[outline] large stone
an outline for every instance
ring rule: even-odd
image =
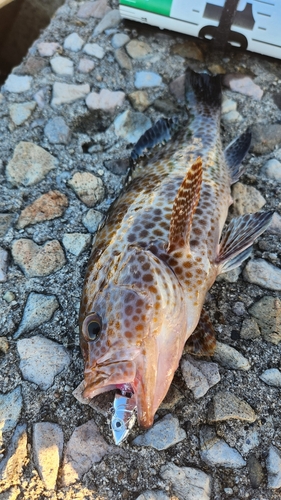
[[[281,301],[279,298],[270,296],[264,296],[257,302],[252,305],[249,310],[250,314],[254,316],[260,328],[262,336],[268,341],[274,344],[278,345],[281,340]]]
[[[83,39],[75,32],[74,32],[69,35],[68,35],[64,41],[64,48],[73,52],[77,52],[80,51],[84,44],[85,43]]]
[[[46,276],[60,269],[66,262],[64,253],[60,243],[56,240],[47,241],[43,246],[39,246],[30,239],[23,238],[13,242],[12,247],[12,255],[16,264],[21,268],[25,275],[25,276],[29,278],[37,276]]]
[[[93,92],[88,95],[86,99],[86,103],[87,107],[91,110],[99,110],[113,114],[118,108],[122,107],[125,99],[125,93],[121,91],[111,91],[107,89],[102,89],[99,93]]]
[[[67,125],[64,120],[62,116],[56,116],[48,121],[44,129],[44,134],[48,139],[50,143],[55,144],[66,144],[69,142],[71,135],[70,129]]]
[[[42,195],[30,205],[25,208],[21,213],[17,223],[17,226],[20,230],[30,224],[37,224],[35,223],[51,220],[62,215],[68,205],[68,201],[67,197],[63,194],[56,190],[55,191],[51,191]]]
[[[258,123],[253,125],[252,129],[252,142],[251,149],[254,153],[261,154],[265,154],[274,151],[277,145],[281,145],[281,124],[279,123],[266,124],[262,123]]]
[[[89,94],[90,90],[89,84],[84,84],[78,85],[68,84],[60,82],[55,82],[53,86],[53,95],[51,103],[51,106],[55,107],[66,103],[70,103],[85,97]]]
[[[18,329],[14,334],[14,338],[17,339],[22,333],[34,330],[39,326],[45,322],[49,321],[52,317],[54,312],[59,306],[56,296],[52,295],[48,295],[40,294],[35,292],[31,292],[28,297],[25,307],[22,319]]]
[[[149,45],[145,42],[144,42],[134,39],[129,42],[126,46],[126,50],[130,57],[134,59],[144,59],[151,51],[151,49]]]
[[[6,171],[7,180],[16,186],[29,186],[37,183],[44,179],[48,172],[57,167],[57,160],[50,154],[42,148],[30,142],[25,142],[21,141],[15,148],[13,157],[8,164]]]
[[[106,13],[102,19],[95,28],[93,33],[93,37],[99,35],[109,28],[113,28],[117,27],[121,20],[119,9],[114,9]]]
[[[196,468],[186,467],[179,467],[171,462],[161,467],[160,474],[163,480],[167,481],[171,485],[174,492],[179,500],[210,500],[211,490],[211,477],[202,471]]]
[[[213,363],[195,359],[191,356],[188,355],[181,359],[181,368],[183,377],[187,386],[193,393],[195,399],[201,398],[206,394],[209,389],[220,381],[220,376],[217,363]]]
[[[39,474],[47,490],[54,490],[56,485],[57,476],[60,463],[62,457],[63,445],[63,432],[59,425],[51,422],[40,422],[33,425],[33,446],[34,460]]]
[[[233,91],[249,96],[257,100],[261,100],[263,94],[263,90],[256,84],[253,81],[249,76],[241,74],[228,74],[230,75],[225,75],[223,79],[223,83]]]
[[[102,459],[111,449],[111,448],[102,437],[94,420],[89,420],[89,421],[78,427],[74,431],[66,447],[62,469],[62,481],[64,486],[67,486],[79,480],[92,466],[94,464],[102,460]]]
[[[252,186],[245,185],[239,182],[238,182],[232,187],[233,207],[233,212],[235,216],[243,215],[249,213],[253,213],[258,211],[265,205],[266,201],[264,197],[260,193],[257,189]]]
[[[154,424],[153,427],[143,434],[139,435],[134,439],[133,444],[137,446],[150,446],[158,450],[163,450],[168,448],[172,446],[186,438],[186,434],[184,430],[180,427],[178,419],[170,414],[168,414],[159,421]]]
[[[88,1],[83,3],[79,9],[77,13],[77,17],[84,19],[88,19],[90,17],[99,18],[103,18],[105,14],[111,10],[108,4],[108,0],[98,0],[96,1]]]
[[[281,291],[281,269],[275,266],[263,259],[251,259],[247,264],[244,270],[243,275],[245,279],[251,283],[253,283],[270,290]]]
[[[92,207],[102,200],[104,196],[104,189],[103,185],[102,180],[89,172],[76,172],[72,178],[68,182],[69,186],[73,189],[82,202],[86,204],[88,207]]]
[[[58,75],[67,76],[73,76],[74,72],[74,65],[72,60],[68,58],[60,56],[56,56],[56,57],[50,60],[50,62],[53,72]]]
[[[246,371],[250,369],[250,364],[248,360],[238,351],[232,347],[226,344],[217,341],[216,346],[215,352],[213,358],[219,363],[223,366],[230,369]]]
[[[122,113],[115,118],[114,122],[114,126],[116,135],[120,137],[125,139],[128,143],[136,143],[140,137],[147,129],[151,127],[151,120],[142,113],[134,112],[127,110]]]
[[[256,415],[254,411],[249,404],[242,400],[238,398],[230,392],[225,392],[221,391],[216,393],[209,408],[208,417],[208,421],[211,423],[233,419],[244,421],[252,423],[257,419]]]
[[[70,357],[66,350],[63,346],[44,337],[39,335],[26,339],[21,339],[17,341],[17,347],[20,358],[20,368],[23,378],[28,381],[37,384],[42,390],[46,390],[51,387],[54,382],[54,377],[70,365]]]
[[[272,489],[279,489],[281,486],[281,453],[279,449],[275,446],[271,445],[269,449],[269,452],[267,457],[266,464],[268,475],[268,487]]]
[[[31,102],[17,103],[12,104],[9,106],[9,110],[11,118],[13,122],[16,126],[19,126],[23,124],[31,115],[36,106],[36,102],[35,101]]]
[[[19,483],[22,476],[22,471],[26,461],[27,455],[27,439],[26,424],[21,424],[16,427],[12,439],[9,445],[8,451],[6,456],[0,463],[0,488],[3,492],[3,487],[7,487],[9,483],[15,484]]]
[[[21,387],[19,386],[10,392],[6,394],[0,394],[0,446],[2,443],[2,433],[7,432],[13,430],[17,423],[19,419],[21,413],[23,400],[22,401]]]
[[[5,80],[4,88],[6,91],[16,93],[20,93],[28,91],[31,87],[32,81],[32,77],[28,76],[19,76],[12,73],[8,77],[6,81]]]

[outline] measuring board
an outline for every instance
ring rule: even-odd
[[[201,0],[120,0],[120,11],[121,17],[140,22],[179,32],[201,38],[212,40],[218,40],[223,23],[226,9],[233,10],[226,42],[231,45],[281,59],[281,0]]]

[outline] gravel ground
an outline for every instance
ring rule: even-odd
[[[0,174],[2,187],[0,201],[0,317],[1,325],[0,348],[0,499],[52,499],[227,500],[280,500],[281,474],[280,388],[281,384],[280,339],[281,241],[280,191],[281,175],[281,76],[280,61],[245,52],[216,53],[204,42],[179,34],[120,20],[117,1],[67,2],[57,12],[50,25],[33,45],[23,63],[14,70],[0,90]],[[79,347],[78,320],[79,301],[92,237],[108,208],[124,186],[132,143],[160,117],[178,116],[184,127],[187,117],[182,100],[182,76],[187,65],[197,71],[208,70],[212,73],[223,73],[222,139],[225,145],[251,125],[253,133],[252,145],[246,161],[248,169],[233,189],[234,204],[229,217],[258,210],[274,210],[273,223],[255,244],[251,258],[240,268],[220,277],[207,295],[207,308],[217,333],[218,346],[213,359],[197,360],[185,354],[166,399],[160,408],[153,428],[145,434],[135,427],[128,441],[120,447],[114,447],[106,415],[114,397],[112,393],[93,400],[93,408],[78,401],[73,392],[82,380],[83,366]]]

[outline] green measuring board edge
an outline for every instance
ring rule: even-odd
[[[170,15],[171,6],[173,2],[173,0],[160,0],[162,1],[156,0],[120,0],[120,4],[134,8],[155,13],[158,14],[169,17]]]

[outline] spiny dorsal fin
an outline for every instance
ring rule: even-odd
[[[174,201],[171,219],[170,228],[168,248],[167,250],[169,253],[176,249],[189,244],[189,241],[193,215],[199,201],[202,181],[202,161],[199,156],[188,171],[181,185]]]
[[[251,133],[248,127],[246,131],[228,145],[224,152],[226,162],[230,173],[232,184],[238,181],[239,177],[243,174],[246,168],[244,165],[240,165],[246,155],[250,147],[251,141]]]
[[[213,355],[215,350],[216,344],[215,332],[208,314],[203,308],[201,314],[201,315],[197,326],[195,330],[191,336],[190,336],[185,345],[185,350],[191,354],[199,356],[209,356]]]
[[[249,248],[257,237],[264,232],[270,223],[273,213],[273,211],[258,213],[248,214],[232,219],[223,237],[219,246],[219,254],[215,262],[220,265],[220,273],[224,272],[239,266],[250,254]]]
[[[142,135],[135,145],[131,153],[132,160],[137,160],[144,150],[152,148],[158,144],[171,139],[172,134],[177,127],[178,123],[177,118],[161,118],[151,127]]]

